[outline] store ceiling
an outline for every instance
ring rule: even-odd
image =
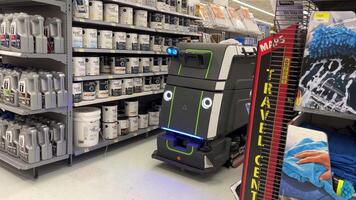
[[[267,12],[274,14],[274,12],[271,5],[272,5],[270,0],[239,0],[239,1],[250,5],[258,8]],[[251,8],[248,9],[254,14],[255,18],[268,22],[273,23],[273,21],[274,17],[264,13]],[[235,0],[231,0],[230,2],[230,6],[232,4],[237,6],[241,6],[242,5],[233,1]]]

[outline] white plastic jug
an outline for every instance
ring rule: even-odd
[[[14,106],[18,106],[19,105],[18,90],[18,83],[20,75],[20,73],[16,71],[10,71],[12,72],[7,72],[7,73],[4,78],[2,85],[2,90],[3,94],[2,94],[4,99],[4,103]]]
[[[34,48],[34,52],[37,53],[41,53],[45,54],[48,53],[47,44],[47,38],[44,34],[44,19],[42,16],[38,15],[35,15],[31,17],[31,32],[34,38],[35,43]]]
[[[20,13],[18,14],[14,14],[14,16],[10,26],[10,49],[13,51],[29,53],[34,53],[34,42],[33,37],[30,33],[30,17],[28,14],[24,13]]]
[[[55,108],[56,106],[57,97],[56,96],[56,92],[54,91],[54,87],[53,76],[51,73],[47,72],[40,72],[40,91],[42,96],[42,100],[45,102],[42,102],[44,108],[48,109],[51,108]]]
[[[30,73],[23,73],[19,82],[18,91],[19,89],[19,103],[21,107],[23,107],[27,108],[31,110],[37,110],[42,109],[42,97],[40,92],[39,81],[39,76],[37,73],[33,72],[28,72]]]
[[[45,29],[47,33],[46,34],[46,35],[48,39],[48,53],[64,53],[64,39],[62,35],[62,23],[61,19],[57,18],[48,18],[46,21],[46,27]]]
[[[56,92],[57,96],[57,106],[60,107],[64,107],[68,105],[67,99],[68,93],[66,89],[65,88],[65,74],[61,72],[53,72],[54,82],[54,88]]]

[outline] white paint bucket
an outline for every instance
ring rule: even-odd
[[[120,50],[125,50],[126,48],[126,37],[127,37],[125,32],[114,32],[113,35],[113,49]]]
[[[112,74],[121,75],[126,74],[127,70],[127,59],[122,57],[112,57],[111,60],[111,72]]]
[[[143,78],[135,78],[133,79],[134,85],[134,93],[141,93],[143,90]]]
[[[152,90],[155,91],[160,90],[161,88],[161,77],[159,76],[153,76],[152,79]]]
[[[113,45],[113,43],[111,42],[113,42],[112,38],[113,32],[111,31],[105,30],[101,30],[99,31],[98,32],[98,48],[105,49],[112,49]]]
[[[167,57],[163,57],[161,61],[160,70],[162,72],[168,72],[168,67],[169,59]]]
[[[73,83],[72,86],[73,101],[74,103],[78,103],[81,102],[82,98],[82,83]]]
[[[157,110],[152,110],[148,112],[149,118],[149,126],[158,126],[159,124],[159,111]]]
[[[133,25],[133,8],[129,7],[120,7],[120,24]]]
[[[139,73],[149,73],[150,71],[150,67],[151,59],[154,59],[152,58],[146,57],[143,57],[139,58]]]
[[[148,12],[145,10],[134,10],[135,14],[134,18],[135,26],[140,27],[147,27],[148,25]]]
[[[72,42],[73,48],[82,48],[83,46],[83,29],[79,27],[72,27]]]
[[[129,121],[127,117],[119,117],[118,120],[118,127],[117,125],[118,129],[118,135],[127,135],[129,132]]]
[[[162,29],[163,28],[162,24],[163,26],[163,15],[160,13],[151,13],[150,20],[150,28],[158,29]]]
[[[116,4],[106,3],[104,5],[104,21],[106,22],[115,23],[119,23],[119,5]]]
[[[103,56],[101,57],[100,58],[100,73],[108,74],[111,73],[111,58],[109,57]]]
[[[97,48],[97,41],[98,43],[97,36],[97,30],[95,29],[83,29],[83,47],[86,48]]]
[[[153,90],[152,89],[152,77],[144,77],[144,84],[143,89],[145,92]]]
[[[129,95],[133,94],[133,79],[123,79],[123,85],[122,94],[125,95]]]
[[[103,137],[104,139],[108,139],[109,140],[114,139],[118,137],[118,134],[117,121],[109,123],[104,122],[102,123]]]
[[[96,82],[94,81],[87,81],[83,82],[83,89],[82,96],[82,100],[86,101],[95,100],[96,96],[95,93],[96,95]]]
[[[127,33],[126,36],[126,49],[129,50],[139,50],[138,38],[138,34],[134,33]]]
[[[118,114],[117,116],[118,111],[118,107],[117,105],[114,105],[110,106],[102,106],[102,122],[108,122],[106,123],[113,122],[117,122]]]
[[[90,0],[89,3],[89,17],[92,21],[93,20],[103,21],[103,2],[101,1],[94,0]]]
[[[155,57],[153,60],[153,64],[149,66],[151,67],[150,71],[153,72],[160,72],[160,67],[162,60],[162,58],[160,57]]]
[[[122,93],[122,80],[110,80],[109,83],[109,95],[112,96],[120,96]]]
[[[168,15],[164,15],[164,21],[162,22],[164,22],[162,26],[163,29],[169,30],[170,28],[170,17],[172,16]]]
[[[167,81],[167,76],[162,76],[161,79],[161,89],[165,89]]]
[[[164,42],[164,38],[160,36],[151,36],[150,47],[151,50],[157,52],[161,52],[162,50],[162,49]]]
[[[139,72],[140,65],[139,60],[139,58],[137,57],[129,57],[131,58],[127,58],[126,73],[129,74],[138,74]]]
[[[125,115],[129,117],[139,116],[138,115],[138,107],[139,105],[138,101],[125,101]]]
[[[82,108],[78,108],[74,109],[73,113],[74,129],[74,140],[75,146],[80,147],[89,147],[94,146],[98,143],[99,139],[100,125],[101,112],[99,108],[91,107],[80,107]]]
[[[148,113],[139,113],[138,118],[138,127],[139,129],[143,129],[148,127],[148,121],[149,123],[148,117],[149,119]]]
[[[130,117],[128,118],[129,122],[129,131],[130,133],[138,131],[138,118],[137,116],[135,117]]]
[[[73,16],[79,18],[83,18],[88,19],[89,17],[89,0],[74,0],[73,3]]]
[[[98,80],[100,81],[96,81],[96,97],[99,98],[105,98],[109,97],[109,81],[107,80]]]
[[[72,58],[73,62],[73,75],[76,76],[85,76],[86,74],[86,58],[84,57],[74,57]]]
[[[139,36],[138,34],[138,39],[139,49],[142,51],[149,51],[150,49],[150,36],[145,34],[140,34]]]
[[[89,76],[95,76],[100,75],[100,58],[98,57],[87,57],[86,60],[85,64],[86,68],[86,75]]]

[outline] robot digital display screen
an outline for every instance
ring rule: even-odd
[[[210,54],[208,53],[185,53],[184,56],[184,67],[195,68],[203,69],[207,69],[208,67],[210,56]]]

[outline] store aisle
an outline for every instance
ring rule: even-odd
[[[224,168],[214,175],[210,177],[202,177],[185,172],[180,171],[167,166],[158,161],[151,159],[150,155],[155,148],[155,137],[153,136],[148,139],[139,138],[122,145],[114,147],[110,147],[106,155],[104,150],[100,150],[96,152],[76,158],[72,167],[65,166],[65,163],[60,163],[40,169],[40,176],[38,180],[33,180],[21,177],[7,170],[0,167],[0,188],[1,200],[45,200],[49,199],[54,200],[100,200],[213,200],[229,200],[233,198],[230,187],[237,179],[241,174],[242,169],[229,169]]]

